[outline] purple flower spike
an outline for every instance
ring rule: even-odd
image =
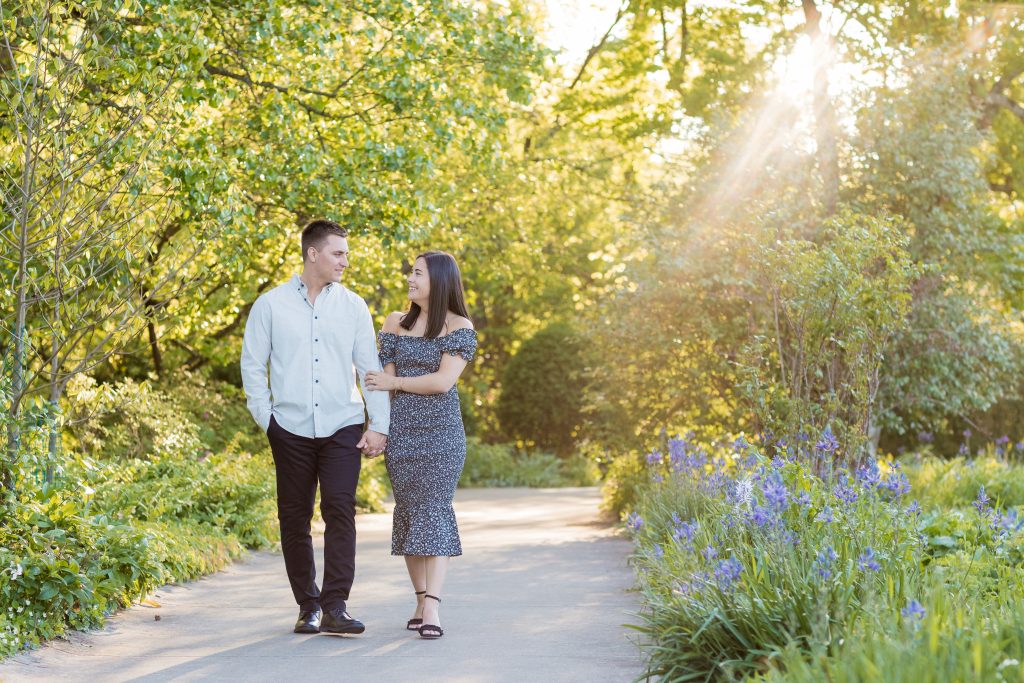
[[[978,511],[980,513],[984,514],[989,508],[990,499],[986,493],[984,485],[981,485],[978,495],[973,505]]]
[[[720,588],[724,591],[731,589],[736,581],[740,576],[742,572],[742,566],[734,557],[718,562],[714,572],[716,582]]]
[[[831,546],[817,553],[814,565],[819,577],[824,580],[829,579],[832,575],[832,568],[833,562],[839,557]]]
[[[839,444],[829,425],[825,428],[815,446],[815,451],[822,457],[830,455],[839,448]]]
[[[880,565],[877,561],[875,553],[871,547],[868,547],[861,555],[858,559],[858,567],[862,570],[876,572],[880,570]]]
[[[770,524],[774,519],[771,509],[757,504],[752,511],[750,517],[751,521],[758,527],[763,527]]]
[[[924,607],[916,600],[911,600],[901,611],[902,616],[907,619],[913,621],[919,621],[924,618],[926,613]]]
[[[640,530],[644,524],[643,519],[635,512],[631,512],[626,520],[626,525],[630,528],[635,532]]]
[[[773,472],[767,479],[763,487],[763,491],[765,499],[775,510],[780,511],[784,510],[788,504],[788,491],[781,477],[777,472]]]

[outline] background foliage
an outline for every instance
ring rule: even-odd
[[[94,621],[158,581],[206,571],[246,546],[273,540],[266,518],[271,492],[264,441],[243,408],[237,361],[244,322],[255,297],[298,270],[298,227],[323,215],[349,225],[354,257],[345,284],[367,300],[378,321],[405,306],[403,280],[412,256],[430,247],[448,250],[460,260],[482,351],[459,383],[471,441],[464,485],[589,483],[600,465],[616,508],[636,506],[651,483],[645,453],[666,448],[665,435],[691,431],[704,444],[724,433],[761,434],[763,458],[786,457],[828,432],[842,465],[854,468],[887,452],[925,452],[920,484],[938,504],[958,509],[973,484],[936,490],[943,458],[973,455],[984,442],[997,460],[950,466],[960,481],[975,482],[1021,439],[1021,185],[1024,181],[1024,15],[1011,4],[925,1],[626,0],[614,6],[585,54],[556,54],[541,3],[407,0],[200,3],[188,0],[22,0],[0,6],[0,244],[0,345],[4,443],[4,550],[14,563],[0,573],[4,598],[31,602],[57,589],[67,604],[43,618],[28,640]],[[884,665],[897,642],[918,649],[915,628],[889,640],[873,639],[856,617],[849,620],[851,668]],[[778,650],[787,670],[833,662],[834,644]],[[378,463],[364,472],[361,501],[372,508],[387,491]],[[964,616],[963,628],[1015,629],[1010,602],[991,605],[999,624]],[[825,459],[796,476],[815,497],[827,496]],[[956,641],[957,632],[935,624],[928,643]],[[857,591],[831,603],[860,615]],[[19,644],[40,608],[18,618]],[[948,666],[966,666],[955,649]],[[1011,483],[997,493],[1015,501]]]

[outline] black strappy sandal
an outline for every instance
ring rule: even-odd
[[[424,624],[417,629],[421,637],[425,639],[436,639],[442,637],[444,633],[440,626],[429,624]],[[440,598],[425,593],[425,598],[430,598],[435,600],[439,603],[441,602]]]
[[[420,626],[423,622],[422,618],[413,618],[408,620],[407,625],[407,630],[418,631]],[[418,596],[419,595],[425,595],[427,591],[416,591],[414,594]]]

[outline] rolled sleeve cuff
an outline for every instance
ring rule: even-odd
[[[385,435],[389,435],[389,420],[376,420],[371,417],[366,428],[375,432]]]
[[[273,414],[272,409],[267,409],[262,411],[256,419],[257,422],[262,429],[264,433],[268,432],[270,424],[270,420]]]

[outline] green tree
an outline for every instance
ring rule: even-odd
[[[503,430],[508,437],[552,450],[561,455],[570,455],[573,451],[581,417],[584,352],[581,340],[568,323],[556,322],[549,325],[527,340],[506,366],[502,379],[502,393],[496,410]]]
[[[188,245],[166,260],[159,275],[150,271],[151,236],[145,228],[146,221],[159,221],[166,208],[165,193],[151,187],[146,167],[149,153],[169,142],[161,128],[168,123],[168,104],[180,76],[181,52],[172,49],[151,62],[149,70],[139,71],[135,59],[124,52],[132,29],[122,21],[122,13],[138,11],[138,4],[61,3],[40,1],[0,7],[6,68],[0,71],[0,96],[8,114],[0,125],[0,143],[8,160],[1,190],[5,242],[13,255],[2,264],[13,314],[0,329],[0,345],[6,352],[9,377],[6,416],[8,459],[18,456],[21,415],[27,401],[46,395],[50,423],[48,480],[52,475],[59,440],[58,405],[68,381],[105,361],[139,331],[143,301],[183,289],[175,275],[198,255],[201,245]]]
[[[902,433],[908,430],[942,430],[950,418],[982,411],[1015,392],[1024,352],[1020,335],[1014,331],[1015,304],[1021,301],[1021,236],[1017,227],[999,217],[991,201],[979,152],[985,144],[981,131],[974,125],[979,111],[970,102],[968,86],[969,71],[961,63],[919,67],[913,84],[878,92],[862,115],[856,187],[864,211],[888,211],[905,217],[911,237],[909,247],[913,259],[927,268],[915,285],[910,327],[894,340],[880,398],[883,427]]]

